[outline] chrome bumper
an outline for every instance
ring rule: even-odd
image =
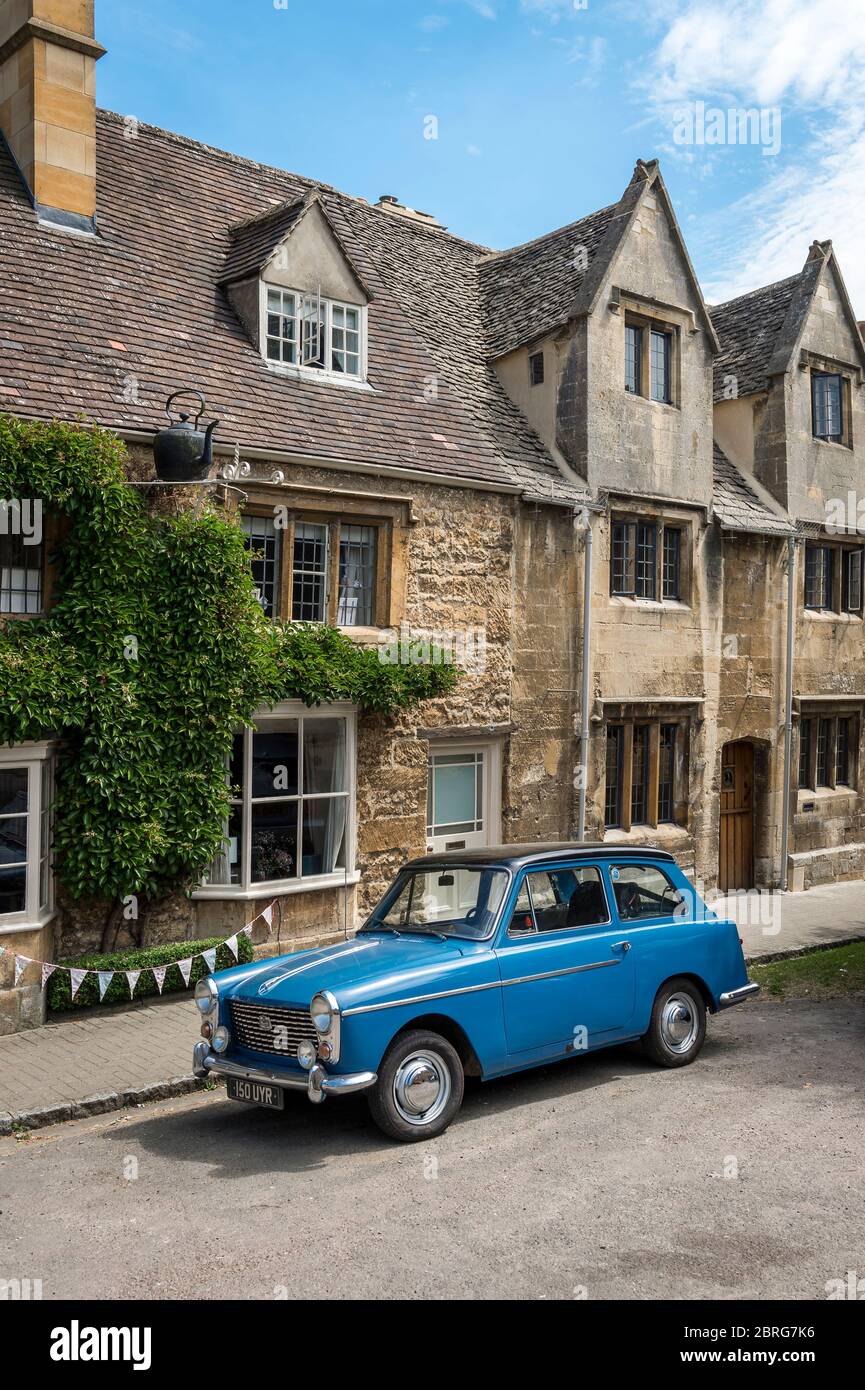
[[[742,1002],[746,999],[760,992],[761,987],[759,983],[753,982],[749,983],[734,990],[722,993],[719,998],[719,1004],[722,1009],[727,1008]]]
[[[376,1072],[363,1072],[330,1076],[318,1062],[310,1071],[296,1076],[282,1072],[272,1072],[262,1068],[250,1067],[223,1058],[213,1052],[204,1041],[195,1044],[193,1055],[193,1074],[201,1079],[212,1073],[273,1085],[286,1089],[306,1091],[312,1103],[321,1103],[328,1094],[341,1095],[367,1089],[376,1083],[377,1076]]]

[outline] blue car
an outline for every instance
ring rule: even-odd
[[[486,1080],[637,1039],[650,1059],[665,1067],[682,1067],[696,1059],[705,1038],[706,1016],[747,999],[760,989],[749,981],[737,927],[711,913],[669,854],[655,849],[560,844],[508,847],[422,857],[407,863],[353,940],[230,969],[199,981],[194,996],[204,1020],[193,1060],[196,1076],[223,1075],[230,1099],[281,1110],[287,1090],[303,1089],[312,1101],[365,1090],[373,1118],[387,1136],[410,1143],[443,1133],[461,1107],[466,1075]]]

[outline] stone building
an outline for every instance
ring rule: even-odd
[[[151,928],[161,940],[230,933],[274,897],[280,902],[278,944],[348,929],[402,860],[427,848],[588,837],[664,844],[705,884],[797,887],[864,873],[859,770],[863,698],[862,553],[853,521],[840,530],[827,509],[852,488],[865,441],[861,389],[865,350],[829,243],[813,245],[801,275],[711,310],[705,304],[656,161],[638,162],[619,202],[526,245],[499,253],[454,237],[434,218],[384,196],[375,204],[96,108],[93,4],[82,0],[0,0],[0,405],[17,416],[97,422],[128,442],[131,483],[153,479],[152,443],[167,397],[182,387],[200,391],[218,424],[216,465],[248,538],[261,601],[271,617],[337,625],[354,640],[411,660],[412,643],[451,644],[464,674],[453,694],[388,721],[345,707],[267,709],[236,744],[239,796],[222,855],[193,893],[166,904]],[[0,750],[0,942],[38,960],[73,955],[97,944],[96,917],[56,892],[38,829],[50,812],[52,744]],[[0,534],[0,622],[24,621],[51,602],[48,551]],[[279,801],[261,792],[260,766],[307,757],[318,773],[314,796],[295,786]],[[0,978],[0,1031],[38,1018],[39,991]],[[793,662],[788,661],[788,570],[793,563]]]

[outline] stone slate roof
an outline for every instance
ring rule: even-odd
[[[198,387],[207,397],[208,415],[221,417],[216,441],[322,459],[416,470],[446,478],[519,488],[532,498],[571,501],[586,494],[565,479],[538,437],[505,393],[487,358],[478,264],[489,252],[444,231],[385,212],[312,181],[141,124],[131,139],[120,115],[98,112],[99,237],[89,238],[40,227],[8,152],[0,147],[0,407],[22,416],[91,420],[114,429],[152,432],[163,424],[163,401],[180,386]],[[297,203],[317,191],[325,213],[372,298],[369,310],[369,390],[301,381],[271,372],[245,333],[220,283],[229,265],[234,273],[260,252],[257,233],[270,237],[271,227],[248,222],[268,210],[290,218]],[[250,223],[240,248],[231,228]]]
[[[301,198],[288,203],[279,205],[274,209],[247,220],[230,229],[230,247],[220,279],[221,283],[237,282],[257,274],[285,238],[294,228],[308,205],[307,199]]]
[[[737,378],[739,396],[766,390],[768,371],[794,296],[802,281],[801,273],[753,291],[717,306],[711,306],[709,311],[723,349],[714,364],[715,400],[724,399],[724,376],[733,375]]]
[[[486,325],[488,351],[492,357],[498,357],[566,323],[583,285],[587,271],[617,214],[621,215],[620,204],[614,204],[540,238],[508,251],[494,253],[480,264],[479,273]],[[579,248],[585,255],[576,256]]]
[[[714,449],[714,516],[723,529],[733,531],[781,534],[790,534],[794,528],[792,522],[785,518],[780,508],[774,510],[768,502],[761,499],[753,486],[749,484],[716,443]]]

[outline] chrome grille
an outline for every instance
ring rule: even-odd
[[[296,1059],[298,1043],[306,1039],[316,1044],[318,1037],[307,1010],[291,1009],[271,1004],[252,1003],[241,1000],[229,1000],[232,1028],[232,1039],[240,1046],[251,1050]]]

